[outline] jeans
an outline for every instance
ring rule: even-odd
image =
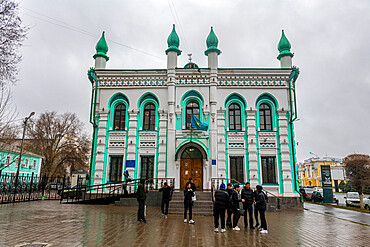
[[[249,219],[249,223],[250,227],[253,227],[253,208],[252,203],[243,203],[243,209],[245,210],[244,215],[244,225],[246,229],[248,226],[247,216],[247,212],[248,210]]]
[[[254,215],[256,223],[256,226],[259,225],[258,214],[258,210],[256,205],[254,205]]]
[[[189,220],[192,220],[192,204],[184,204],[184,219],[187,219],[187,211],[189,208]]]
[[[167,200],[162,200],[161,206],[162,214],[167,215],[168,213],[169,201]],[[166,209],[165,207],[166,205]]]
[[[140,200],[142,199],[138,200],[137,200],[139,204],[138,209],[137,220],[140,221],[146,221],[145,219],[144,212],[145,204],[145,200]]]
[[[232,222],[231,218],[232,214],[232,209],[231,208],[227,208],[227,217],[226,224],[230,227],[232,227]]]
[[[238,224],[239,219],[240,217],[240,213],[238,208],[233,208],[233,228],[235,228]]]
[[[261,221],[261,228],[265,230],[267,230],[267,224],[265,216],[265,210],[260,210],[259,208],[258,212],[259,210]]]
[[[215,228],[218,228],[219,224],[219,218],[221,218],[221,229],[225,229],[225,208],[214,208],[214,224]]]

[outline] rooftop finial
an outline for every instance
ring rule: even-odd
[[[94,56],[95,59],[97,56],[101,56],[105,57],[108,62],[109,59],[107,55],[106,55],[108,51],[108,47],[107,43],[105,39],[105,31],[103,31],[101,37],[96,45],[95,50],[96,48],[96,54]]]
[[[179,46],[180,42],[179,37],[176,32],[175,28],[175,24],[173,24],[173,28],[167,40],[168,48],[166,51],[166,53],[167,55],[169,51],[176,51],[179,56],[181,53],[180,49],[179,51]]]
[[[187,55],[189,56],[188,60],[189,58],[189,63],[193,62],[192,61],[192,54],[190,53]]]
[[[280,58],[284,56],[288,56],[293,57],[293,54],[290,52],[291,46],[290,42],[288,40],[285,35],[284,30],[282,30],[282,34],[278,45],[278,50],[280,53],[278,57],[277,57],[280,61]]]
[[[205,55],[208,55],[209,52],[214,51],[218,53],[218,55],[222,52],[217,48],[218,44],[218,39],[213,30],[213,28],[211,25],[211,30],[206,40],[207,50],[205,51]]]

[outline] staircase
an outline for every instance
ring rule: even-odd
[[[212,196],[211,192],[202,192],[196,191],[196,196],[197,200],[194,202],[193,211],[192,209],[193,215],[213,215],[213,209]],[[169,210],[169,214],[179,214],[183,215],[184,213],[184,195],[182,191],[180,192],[174,192],[173,195],[171,202],[170,200]]]

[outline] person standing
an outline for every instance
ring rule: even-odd
[[[254,205],[254,216],[256,223],[255,228],[259,227],[258,211],[258,209],[256,205],[254,203],[253,207]],[[256,199],[258,194],[257,189],[253,192],[254,200]]]
[[[262,191],[262,186],[258,185],[257,184],[256,190],[257,188],[257,196],[255,201],[255,205],[257,206],[260,216],[261,220],[261,233],[268,233],[267,228],[267,224],[265,216],[266,206],[266,199],[265,195]]]
[[[225,184],[223,182],[220,186],[220,189],[215,192],[214,212],[214,225],[215,229],[214,230],[215,232],[219,232],[219,218],[221,218],[221,233],[226,232],[225,225],[225,211],[228,205],[229,201],[229,196],[225,188]]]
[[[187,212],[189,209],[189,222],[190,224],[194,224],[194,222],[192,219],[192,210],[193,202],[192,197],[193,199],[194,193],[191,184],[192,183],[187,183],[187,187],[184,190],[184,223],[187,223]]]
[[[146,198],[147,198],[146,192],[144,188],[144,180],[141,180],[138,186],[137,192],[136,193],[136,197],[139,205],[138,208],[137,221],[147,223],[147,222],[144,215]]]
[[[189,184],[191,184],[191,188],[194,193],[196,190],[196,185],[194,183],[192,178],[189,178],[189,181],[187,182],[185,187],[187,188]]]
[[[125,170],[124,175],[125,179],[125,183],[129,182],[129,174],[128,170]]]
[[[234,190],[232,193],[231,199],[232,201],[233,221],[233,227],[232,229],[236,231],[239,231],[240,229],[238,226],[238,222],[240,217],[239,206],[239,202],[243,201],[238,197],[238,195],[240,190],[240,186],[237,184],[235,185],[234,186]]]
[[[227,212],[227,216],[226,225],[230,228],[232,228],[232,223],[231,219],[232,213],[232,204],[230,203],[228,203]],[[228,183],[227,186],[227,190],[229,198],[231,198],[233,190],[232,187],[231,183]],[[230,199],[229,200],[230,202]]]
[[[247,212],[248,210],[249,219],[249,223],[250,229],[255,229],[255,227],[253,225],[253,204],[254,200],[253,191],[254,190],[250,189],[250,184],[248,181],[243,188],[241,192],[241,198],[243,203],[244,215],[244,225],[246,229],[248,226]]]
[[[170,199],[170,196],[172,188],[169,186],[168,185],[166,181],[163,186],[158,190],[163,193],[162,196],[161,208],[162,212],[162,217],[167,218],[168,212],[169,203]]]

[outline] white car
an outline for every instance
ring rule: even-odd
[[[348,192],[346,197],[344,197],[346,201],[346,206],[360,207],[360,202],[359,193],[357,192]]]
[[[364,206],[364,208],[368,210],[370,210],[370,196],[366,197],[365,196],[363,200]]]

